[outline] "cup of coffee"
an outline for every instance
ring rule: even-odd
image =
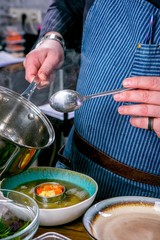
[[[117,197],[104,200],[94,205],[89,209],[88,209],[83,218],[83,223],[85,228],[91,237],[96,240],[160,240],[160,199],[155,198],[132,196],[124,196],[122,197]]]

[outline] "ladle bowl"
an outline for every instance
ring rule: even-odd
[[[90,95],[86,96],[82,96],[81,94],[76,91],[69,89],[61,90],[52,95],[49,101],[51,107],[55,110],[61,112],[66,113],[74,111],[78,109],[82,106],[85,101],[94,98],[101,97],[118,93],[130,90],[134,90],[133,89],[125,88],[119,88],[121,89],[116,89],[103,92]]]

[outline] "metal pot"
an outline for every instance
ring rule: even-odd
[[[0,87],[0,179],[11,176],[15,175],[27,169],[33,162],[37,157],[41,149],[45,148],[52,144],[55,138],[55,133],[53,127],[47,117],[32,103],[27,99],[15,92],[7,88]]]

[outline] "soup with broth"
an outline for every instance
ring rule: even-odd
[[[40,209],[41,208],[48,208],[46,209],[53,208],[62,208],[74,205],[83,201],[89,198],[90,197],[88,192],[86,190],[79,186],[75,184],[68,182],[54,179],[50,180],[46,179],[48,180],[39,180],[33,181],[20,185],[13,190],[15,190],[23,193],[33,198],[37,203]],[[56,202],[50,203],[45,203],[45,204],[40,202],[35,199],[35,195],[34,191],[36,186],[42,183],[49,182],[56,182],[64,186],[66,190],[64,195],[62,199]]]

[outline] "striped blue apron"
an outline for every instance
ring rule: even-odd
[[[113,89],[122,87],[122,82],[124,78],[131,76],[149,76],[151,75],[160,76],[160,10],[145,0],[122,0],[118,1],[112,0],[95,0],[88,13],[84,26],[82,49],[81,67],[77,85],[77,91],[84,95],[88,95]],[[145,172],[160,175],[160,140],[153,131],[135,128],[130,125],[129,121],[130,117],[119,115],[117,109],[122,103],[116,103],[111,96],[101,98],[96,98],[85,102],[83,106],[75,112],[75,127],[83,138],[91,144],[118,161]],[[76,171],[82,172],[94,178],[97,182],[99,186],[98,198],[105,198],[124,195],[138,195],[154,197],[160,197],[160,187],[144,184],[121,177],[99,166],[78,152],[72,140],[73,136],[73,128],[70,134],[63,154],[68,158],[72,160],[72,169]],[[151,41],[149,44],[147,39],[150,29],[150,22],[151,16],[154,16],[154,24],[151,37]]]

